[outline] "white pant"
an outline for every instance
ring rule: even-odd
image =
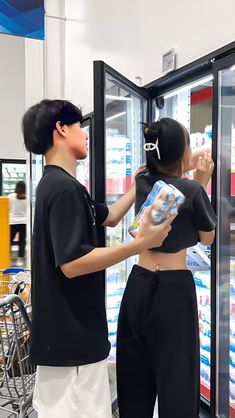
[[[33,400],[34,409],[38,412],[38,418],[112,418],[111,408],[111,404],[107,364],[106,360],[100,362],[76,367],[55,367],[37,366],[36,379]]]

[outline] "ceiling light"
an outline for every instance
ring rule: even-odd
[[[212,80],[213,80],[213,75],[211,75],[205,78],[201,79],[200,79],[196,81],[186,85],[180,88],[170,92],[165,95],[164,94],[164,99],[168,99],[169,98],[177,95],[184,91],[186,91],[192,89],[196,87],[204,84]]]
[[[129,97],[119,96],[111,95],[107,94],[106,96],[105,94],[106,99],[109,99],[123,101],[132,101],[133,99]]]
[[[121,112],[119,113],[118,113],[110,117],[106,118],[106,122],[107,122],[122,116],[126,114],[126,112]]]

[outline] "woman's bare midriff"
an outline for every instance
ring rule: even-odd
[[[186,259],[186,248],[176,253],[163,253],[147,250],[141,254],[140,254],[139,258],[138,265],[150,270],[154,271],[159,270],[187,270]]]

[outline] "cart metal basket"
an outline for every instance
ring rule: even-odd
[[[0,301],[0,409],[11,414],[16,417],[21,418],[26,417],[27,410],[32,404],[32,400],[35,375],[35,368],[29,364],[29,358],[30,318],[31,305],[24,306],[24,303],[18,295],[9,295]]]
[[[31,300],[31,280],[30,271],[22,268],[11,267],[4,270],[0,270],[0,299],[2,299],[6,296],[10,294],[15,294],[19,295],[25,304],[29,304]]]

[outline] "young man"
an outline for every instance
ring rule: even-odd
[[[31,362],[38,366],[37,371],[34,398],[34,406],[41,418],[111,418],[111,410],[108,379],[106,363],[110,347],[107,328],[105,308],[105,293],[101,270],[150,248],[160,246],[170,231],[173,218],[158,226],[151,225],[151,208],[147,210],[136,239],[129,243],[113,248],[101,248],[100,243],[101,226],[115,226],[133,204],[135,191],[133,186],[120,200],[109,207],[93,201],[85,188],[75,178],[77,160],[87,158],[87,137],[81,128],[82,118],[81,111],[69,102],[60,100],[44,100],[38,104],[30,108],[23,117],[23,134],[27,150],[37,154],[45,154],[46,164],[45,170],[37,189],[34,226],[32,280],[32,310]]]

